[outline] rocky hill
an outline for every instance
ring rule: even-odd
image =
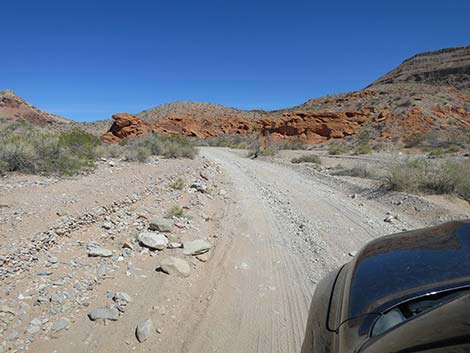
[[[201,102],[182,101],[170,102],[172,103],[163,104],[137,114],[137,116],[146,122],[155,122],[160,121],[169,117],[183,116],[189,118],[195,118],[203,116],[208,119],[225,118],[236,116],[239,116],[250,119],[255,119],[264,116],[269,113],[264,111],[256,110],[249,111],[232,108],[217,104]]]
[[[0,91],[0,119],[3,119],[7,121],[25,120],[37,125],[64,124],[72,123],[72,121],[63,117],[46,112],[37,108],[18,96],[12,90]]]
[[[121,139],[151,132],[174,133],[188,136],[209,137],[224,134],[247,134],[255,132],[269,134],[278,139],[300,139],[312,143],[324,142],[330,139],[341,139],[366,129],[373,138],[397,140],[415,133],[428,133],[435,131],[452,137],[470,133],[470,47],[466,46],[418,54],[406,60],[398,67],[377,80],[363,90],[313,99],[295,107],[272,112],[258,111],[244,111],[215,104],[191,102],[176,102],[162,105],[140,113],[135,116],[119,114],[115,116],[115,123],[102,139],[107,142],[117,142]]]
[[[369,87],[393,84],[427,84],[441,87],[444,86],[453,87],[462,90],[470,90],[470,45],[465,47],[449,48],[436,51],[421,53],[414,56],[406,60],[398,67],[372,83]]]

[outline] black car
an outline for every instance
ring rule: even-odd
[[[349,262],[320,281],[316,289],[310,310],[302,353],[408,353],[412,352],[443,353],[470,352],[470,221],[450,222],[434,227],[390,235],[370,242]]]

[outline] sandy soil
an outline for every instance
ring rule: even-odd
[[[466,206],[445,207],[445,202],[402,194],[382,195],[370,185],[346,178],[333,177],[304,166],[293,166],[281,161],[247,159],[242,152],[218,148],[203,148],[197,160],[160,161],[143,165],[115,161],[113,166],[104,161],[95,173],[74,179],[59,180],[33,177],[8,177],[0,182],[0,230],[3,242],[0,252],[3,263],[0,296],[0,351],[63,352],[238,352],[300,352],[309,305],[316,284],[324,274],[350,259],[353,252],[375,237],[439,222],[440,218],[465,218]],[[170,236],[176,242],[202,238],[213,244],[209,253],[199,257],[183,255],[183,249],[148,250],[136,241],[136,235],[146,230],[151,220],[163,216],[176,203],[184,208],[185,216],[172,218],[176,225]],[[90,321],[86,315],[91,309],[112,306],[111,295],[116,292],[126,292],[133,298],[117,321]],[[187,260],[191,267],[191,276],[183,278],[155,271],[159,261],[168,255]],[[147,340],[140,344],[134,337],[137,322],[150,318],[154,326]],[[88,257],[86,250],[90,240],[114,252],[110,258]],[[179,177],[184,179],[185,187],[177,191],[170,185]],[[398,216],[391,223],[383,221],[389,213]],[[204,186],[204,190],[190,186],[194,183]],[[56,322],[68,323],[64,328]]]

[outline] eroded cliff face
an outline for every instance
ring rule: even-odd
[[[217,119],[201,117],[169,116],[165,119],[152,123],[144,122],[141,118],[125,113],[113,115],[114,122],[111,128],[101,139],[106,143],[117,143],[123,138],[143,135],[151,132],[176,134],[202,138],[213,137],[225,134],[244,134],[259,133],[272,136],[275,140],[292,139],[299,139],[311,143],[319,143],[334,138],[338,139],[354,134],[368,120],[368,116],[360,112],[341,112],[337,113],[329,111],[316,112],[310,111],[293,111],[274,116],[257,119],[250,119],[235,115]]]

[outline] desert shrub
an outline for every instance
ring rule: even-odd
[[[387,169],[386,184],[389,189],[398,191],[439,194],[454,194],[470,201],[470,161],[447,161],[440,163],[436,163],[423,159],[416,159],[395,163]]]
[[[337,167],[332,173],[332,175],[343,176],[349,176],[368,179],[373,179],[377,178],[377,176],[372,169],[371,169],[365,165],[359,164],[357,165],[356,165],[351,168]]]
[[[337,155],[344,154],[350,151],[350,147],[344,144],[336,143],[331,143],[328,147],[328,153],[331,155]]]
[[[100,157],[111,158],[117,158],[123,156],[124,147],[119,144],[102,144],[97,147],[96,155]]]
[[[173,189],[177,190],[181,190],[183,189],[185,184],[183,179],[181,178],[177,178],[176,180],[172,182],[169,186]]]
[[[425,134],[421,133],[415,133],[408,136],[403,139],[405,149],[406,148],[411,148],[415,147],[420,146],[423,141],[425,140],[426,136]]]
[[[148,161],[148,160],[152,153],[149,149],[143,146],[137,146],[134,148],[125,149],[124,156],[128,161],[135,161],[143,163]]]
[[[280,141],[275,143],[278,150],[302,150],[307,149],[308,146],[301,140],[297,139],[293,139],[295,140],[288,140]]]
[[[144,146],[149,147],[152,155],[159,155],[168,158],[186,158],[193,159],[197,154],[197,149],[192,141],[188,138],[183,136],[173,135],[152,135],[143,141]]]
[[[174,205],[168,210],[166,216],[167,218],[178,217],[183,217],[185,214],[183,208],[177,205]]]
[[[372,147],[368,144],[362,143],[354,147],[353,152],[354,155],[368,154],[372,152]]]
[[[308,155],[304,155],[296,158],[292,158],[291,163],[299,164],[297,163],[310,163],[321,164],[321,159],[318,155],[312,154]]]
[[[46,131],[23,122],[17,124],[13,124],[0,133],[0,158],[1,162],[0,167],[0,172],[18,172],[32,174],[44,174],[73,175],[85,170],[91,169],[95,166],[96,151],[101,142],[94,136],[78,129],[58,133]]]
[[[160,135],[154,134],[138,138],[128,139],[124,139],[117,145],[105,145],[100,152],[103,156],[107,156],[116,157],[120,156],[128,159],[126,160],[143,162],[147,161],[150,156],[155,155],[162,156],[166,158],[186,158],[193,159],[197,154],[197,149],[194,141],[184,136],[170,135]]]
[[[255,158],[260,156],[265,157],[275,156],[276,155],[278,151],[275,146],[271,145],[271,146],[257,148],[255,149],[250,149],[247,156],[251,158]]]

